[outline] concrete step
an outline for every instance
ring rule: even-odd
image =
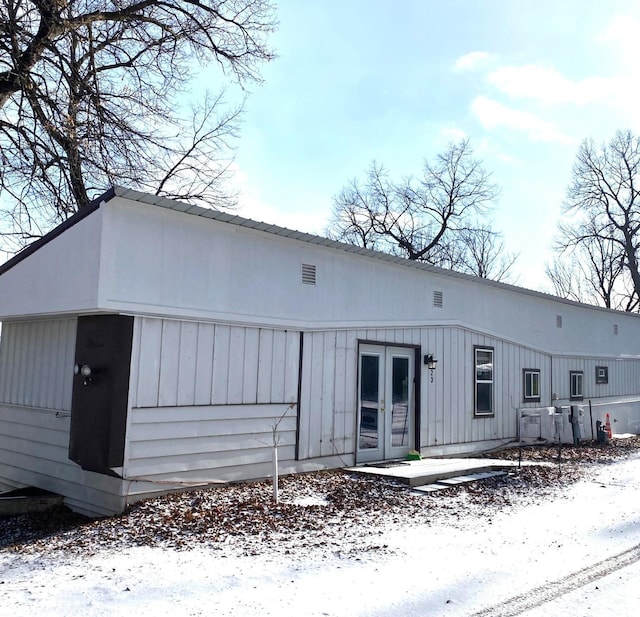
[[[490,472],[484,472],[449,478],[434,483],[421,486],[416,486],[412,487],[412,492],[422,494],[426,494],[464,484],[472,483],[476,481],[496,477],[504,476],[508,473],[504,471],[492,471]]]

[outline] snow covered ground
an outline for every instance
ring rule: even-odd
[[[437,516],[432,520],[384,520],[379,527],[368,518],[368,542],[354,546],[351,528],[339,550],[315,550],[311,544],[275,551],[269,543],[259,554],[243,554],[236,542],[178,550],[160,546],[134,546],[127,548],[100,548],[88,554],[64,550],[29,553],[0,551],[0,605],[2,613],[14,617],[39,615],[134,616],[190,615],[299,617],[304,616],[394,617],[399,616],[487,617],[602,616],[630,617],[638,614],[640,603],[640,453],[628,459],[592,468],[585,479],[539,499],[517,499],[505,508],[452,509],[450,517]]]

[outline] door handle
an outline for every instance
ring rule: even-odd
[[[383,414],[385,411],[385,403],[384,399],[382,400],[381,401],[381,406],[380,410]]]

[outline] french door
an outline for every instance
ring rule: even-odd
[[[359,362],[357,462],[379,461],[403,457],[413,448],[414,422],[414,349],[378,345],[362,344],[359,351]]]

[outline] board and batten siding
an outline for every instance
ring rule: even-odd
[[[442,446],[511,440],[515,438],[517,421],[516,409],[532,405],[523,401],[523,368],[539,369],[541,373],[541,391],[543,398],[548,389],[551,361],[548,355],[532,349],[493,337],[456,327],[423,329],[421,343],[424,353],[433,354],[438,363],[431,382],[428,372],[423,373],[422,393],[424,414],[421,429],[421,444],[423,448],[431,448],[435,451]],[[493,398],[494,414],[486,417],[474,417],[474,370],[474,349],[478,346],[493,349],[494,371]]]
[[[302,365],[299,458],[306,459],[335,456],[351,455],[343,464],[353,464],[357,379],[357,356],[358,352],[357,333],[353,331],[306,332],[304,338]]]
[[[90,515],[110,514],[122,510],[122,482],[116,479],[84,471],[68,458],[73,371],[76,331],[76,318],[3,323],[0,354],[0,467],[4,484],[18,487],[33,486],[54,492],[65,496],[65,503],[77,511]]]
[[[270,474],[274,428],[276,424],[280,460],[285,468],[295,459],[300,336],[299,332],[213,323],[142,317],[135,321],[128,425],[124,472],[127,479],[144,482],[211,482],[262,477]],[[130,492],[145,492],[145,485],[133,486]]]
[[[570,398],[570,372],[578,371],[583,373],[583,399],[611,397],[622,397],[640,395],[640,360],[634,359],[622,359],[590,358],[565,356],[553,359],[553,389],[559,400],[567,402]],[[608,367],[608,383],[596,383],[596,367]]]
[[[353,464],[354,458],[357,415],[358,341],[383,344],[418,346],[417,354],[434,354],[438,362],[431,381],[430,371],[420,361],[421,386],[420,433],[421,450],[426,454],[439,452],[440,448],[470,444],[515,440],[517,425],[516,408],[536,406],[541,403],[523,403],[523,368],[539,369],[541,373],[541,394],[550,400],[551,359],[548,354],[458,327],[426,327],[306,332],[304,337],[301,394],[299,459],[335,456],[342,456],[345,464]],[[474,417],[474,346],[488,346],[494,349],[494,396],[495,414],[490,417]]]

